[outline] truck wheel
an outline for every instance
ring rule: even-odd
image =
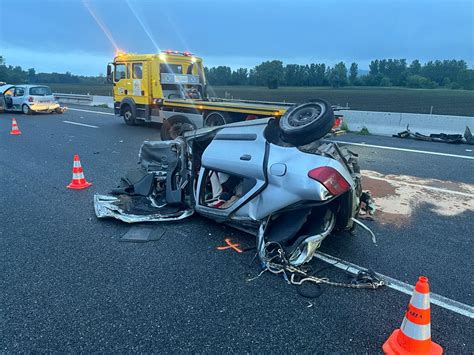
[[[204,126],[206,127],[210,127],[221,126],[232,122],[230,116],[227,112],[223,112],[213,111],[206,115],[206,117],[204,121]]]
[[[325,100],[319,99],[315,99],[299,105],[296,105],[287,110],[285,114],[280,119],[279,123],[282,139],[286,142],[298,146],[308,144],[325,136],[331,129],[334,123],[334,114],[331,106]]]
[[[32,114],[32,110],[30,108],[27,104],[23,104],[22,106],[22,110],[23,114],[27,115],[31,115]]]
[[[173,140],[182,135],[184,132],[189,131],[196,129],[195,125],[187,118],[181,115],[174,115],[164,121],[162,125],[160,134],[163,141],[168,140]]]
[[[136,120],[131,107],[129,105],[125,105],[122,110],[122,114],[125,122],[127,125],[136,125]]]

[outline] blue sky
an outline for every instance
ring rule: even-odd
[[[40,71],[69,71],[76,74],[94,75],[105,72],[105,66],[112,59],[114,52],[113,40],[121,48],[129,52],[148,53],[163,49],[187,50],[203,57],[207,66],[226,65],[233,67],[252,67],[264,60],[280,59],[287,63],[323,62],[333,64],[342,60],[347,63],[358,62],[361,68],[367,68],[371,58],[405,58],[410,60],[417,58],[423,61],[439,59],[465,59],[470,67],[474,67],[474,0],[341,0],[201,0],[0,0],[0,54],[6,58],[7,64],[20,65],[25,68],[33,67]],[[86,7],[109,30],[112,41],[104,33]]]

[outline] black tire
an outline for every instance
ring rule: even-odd
[[[122,115],[124,119],[124,122],[128,125],[135,125],[137,124],[136,119],[134,113],[132,109],[129,105],[124,105],[122,109]]]
[[[232,122],[230,115],[226,112],[212,111],[207,114],[204,121],[204,126],[207,127],[213,127],[225,125]]]
[[[23,114],[30,115],[32,114],[32,110],[30,108],[27,104],[23,104],[22,106],[22,110]]]
[[[332,128],[335,120],[332,108],[326,100],[316,99],[291,107],[281,118],[279,123],[282,139],[286,142],[298,146],[308,144],[325,136]]]
[[[181,115],[174,115],[164,121],[162,125],[160,134],[163,141],[168,140],[173,140],[182,135],[184,132],[189,131],[196,129],[195,125],[187,118]]]

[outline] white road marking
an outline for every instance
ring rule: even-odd
[[[65,123],[76,125],[87,127],[94,128],[99,128],[98,126],[90,125],[76,122],[66,121],[62,121]]]
[[[363,176],[365,176],[371,179],[385,181],[391,183],[399,184],[416,187],[423,189],[431,190],[433,191],[459,195],[474,198],[474,194],[457,191],[446,189],[430,186],[411,183],[397,180],[394,180],[382,178],[371,175],[367,175],[363,174]]]
[[[72,108],[68,108],[68,110],[73,111],[85,112],[92,113],[100,114],[105,115],[116,115],[113,113],[105,112],[89,110],[80,109]]]
[[[470,318],[474,318],[474,307],[462,303],[431,292],[430,295],[430,302],[451,311]],[[315,255],[315,258],[319,259],[336,267],[355,275],[361,270],[368,270],[357,265],[321,252],[317,251]],[[385,275],[378,273],[376,274],[386,281],[388,287],[411,296],[414,288],[413,286]]]
[[[474,156],[469,156],[452,154],[436,152],[419,150],[410,149],[384,146],[374,145],[362,143],[358,143],[342,141],[332,141],[334,142],[343,144],[374,148],[392,150],[408,152],[424,154],[440,156],[459,158],[474,160]]]

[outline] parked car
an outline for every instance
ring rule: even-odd
[[[139,167],[122,178],[121,184],[108,195],[94,195],[95,212],[98,218],[112,217],[129,223],[140,222],[181,220],[196,212],[204,216],[256,235],[259,254],[262,261],[268,260],[269,246],[279,245],[291,265],[297,266],[309,261],[323,240],[334,230],[352,230],[360,208],[362,191],[357,157],[347,150],[342,149],[335,143],[322,140],[334,125],[334,114],[330,105],[321,99],[290,108],[280,119],[266,118],[185,132],[182,137],[169,141],[144,141],[139,154]]]
[[[0,87],[0,111],[3,106],[3,111],[20,111],[26,114],[30,114],[34,112],[45,112],[49,113],[53,112],[60,113],[64,112],[65,108],[61,107],[53,95],[51,90],[48,86],[40,85],[4,85]]]

